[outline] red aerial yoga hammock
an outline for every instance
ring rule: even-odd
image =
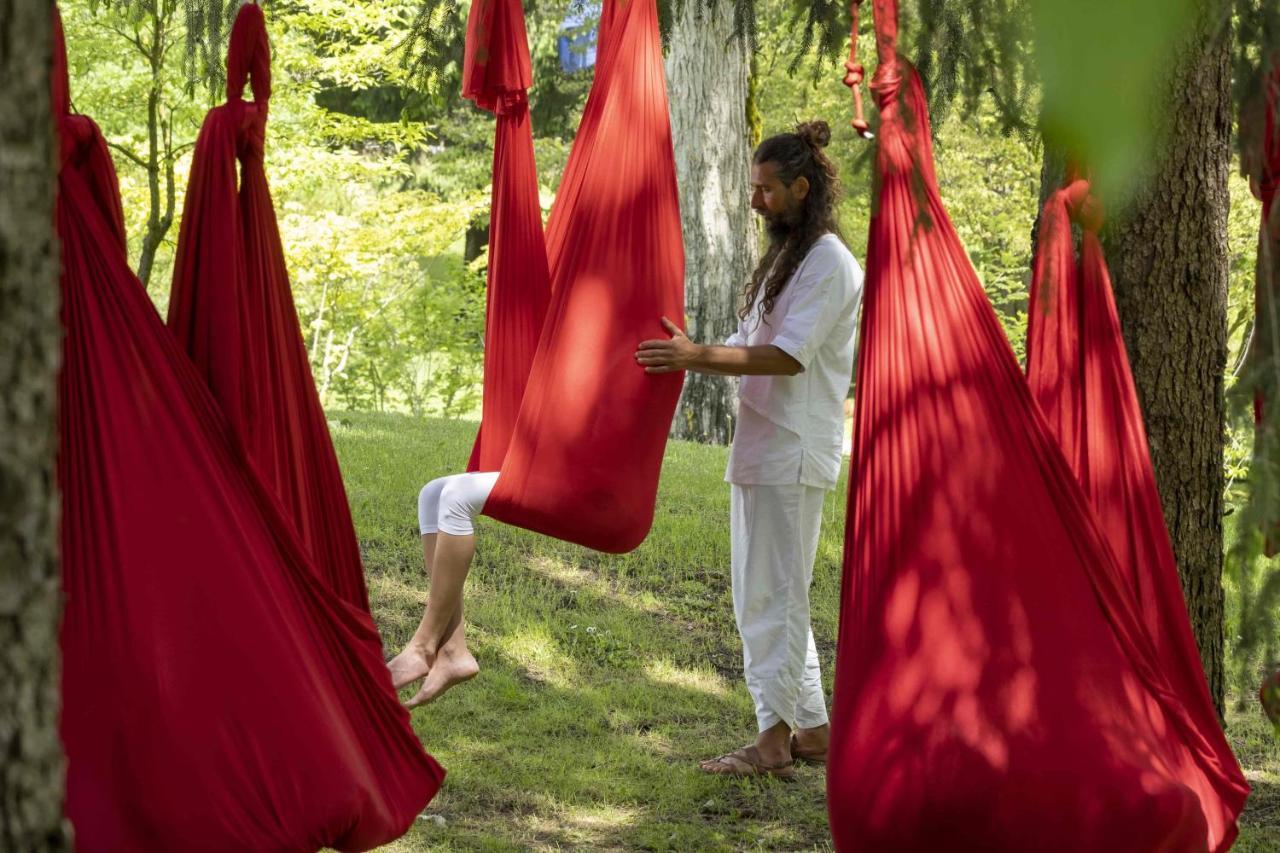
[[[501,471],[483,513],[496,519],[606,552],[624,552],[639,546],[650,529],[666,437],[681,389],[681,374],[648,375],[633,361],[636,343],[661,331],[658,317],[683,318],[683,249],[660,39],[654,0],[605,0],[600,26],[596,75],[543,241],[526,92],[532,79],[520,0],[479,0],[470,7],[463,94],[499,116],[495,140],[483,422],[468,469]]]
[[[62,30],[55,18],[54,103],[61,143],[56,222],[62,265],[63,366],[59,386],[59,488],[62,498],[61,551],[63,582],[61,733],[67,756],[67,810],[80,851],[167,850],[181,851],[366,849],[400,836],[439,787],[444,771],[423,751],[391,686],[371,618],[328,591],[273,495],[261,484],[199,373],[175,342],[127,264],[117,179],[101,133],[89,118],[70,114]]]
[[[1142,619],[1129,572],[1122,571],[1105,533],[1035,400],[940,200],[934,169],[926,100],[918,75],[896,51],[896,2],[874,0],[880,66],[872,83],[880,110],[876,202],[870,228],[856,403],[828,788],[832,834],[840,850],[1128,851],[1223,850],[1231,843],[1246,790],[1185,697]]]
[[[1142,624],[1166,676],[1230,784],[1242,798],[1249,790],[1220,725],[1193,635],[1162,510],[1137,393],[1130,369],[1103,250],[1097,234],[1103,218],[1086,180],[1072,177],[1048,199],[1043,212],[1031,290],[1027,344],[1027,382],[1093,509],[1125,579]],[[1213,838],[1223,838],[1236,817],[1231,796],[1205,809]],[[1077,264],[1071,222],[1082,226],[1080,258]]]
[[[1270,464],[1270,470],[1255,472],[1254,477],[1277,477],[1276,460],[1280,458],[1280,438],[1274,434],[1280,427],[1280,420],[1272,416],[1270,424],[1264,422],[1264,402],[1280,393],[1280,207],[1275,203],[1280,194],[1280,45],[1272,50],[1262,75],[1262,89],[1258,94],[1261,114],[1241,114],[1242,159],[1248,156],[1247,167],[1252,191],[1262,204],[1256,272],[1254,339],[1249,355],[1254,392],[1256,430],[1254,464],[1260,468],[1263,461]],[[1259,691],[1259,698],[1268,717],[1280,731],[1280,673],[1280,668],[1264,679]],[[1266,554],[1273,557],[1280,549],[1280,522],[1272,520],[1266,532]]]
[[[1275,203],[1280,186],[1280,52],[1280,46],[1264,58],[1259,75],[1260,88],[1252,105],[1255,109],[1242,109],[1239,123],[1242,167],[1249,179],[1252,192],[1262,202],[1262,216],[1259,232],[1255,284],[1255,311],[1253,337],[1247,353],[1248,379],[1253,391],[1255,430],[1253,473],[1255,498],[1264,494],[1257,484],[1272,485],[1263,498],[1263,508],[1274,516],[1274,505],[1280,493],[1274,486],[1280,464],[1280,423],[1268,401],[1274,402],[1280,389],[1280,221]],[[1270,558],[1280,551],[1280,519],[1267,518],[1264,531],[1264,554]]]
[[[227,103],[210,110],[197,141],[181,223],[168,316],[169,328],[197,365],[265,482],[272,487],[330,587],[348,602],[369,609],[359,548],[335,452],[311,372],[295,308],[263,160],[265,135],[271,89],[270,54],[263,14],[258,5],[241,6],[232,30],[227,60]],[[254,101],[244,101],[245,85],[252,80]]]

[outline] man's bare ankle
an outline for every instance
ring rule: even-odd
[[[829,741],[830,735],[830,727],[828,723],[823,725],[809,728],[800,728],[795,731],[795,740],[799,745],[814,747],[821,747],[825,748]]]

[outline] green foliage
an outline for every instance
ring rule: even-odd
[[[266,161],[304,337],[322,398],[353,406],[455,414],[473,409],[482,356],[483,277],[461,263],[461,236],[487,204],[487,180],[441,181],[447,196],[420,181],[421,164],[431,161],[432,126],[398,111],[388,119],[358,94],[403,91],[408,79],[393,50],[414,16],[410,5],[304,0],[268,10],[274,79]],[[146,139],[146,90],[152,71],[124,46],[133,35],[139,7],[119,4],[92,10],[85,0],[69,0],[64,7],[76,106],[97,119],[117,151]],[[206,106],[183,96],[182,51],[173,50],[160,70],[177,138],[194,140]],[[143,169],[129,157],[117,157],[131,245],[145,232],[148,189]],[[155,297],[161,310],[165,309],[176,228],[158,255]],[[339,95],[348,98],[349,113],[325,107]],[[471,151],[467,165],[488,159]],[[185,182],[178,180],[178,211]]]

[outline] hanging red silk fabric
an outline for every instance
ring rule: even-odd
[[[1072,179],[1049,197],[1043,210],[1029,306],[1027,381],[1092,507],[1129,588],[1130,597],[1166,677],[1195,724],[1213,763],[1223,768],[1222,789],[1232,795],[1201,802],[1214,839],[1228,836],[1248,787],[1221,728],[1191,628],[1160,501],[1136,389],[1132,377],[1098,231],[1102,223],[1101,209],[1084,179]],[[1082,227],[1080,258],[1077,262],[1071,222]]]
[[[1226,849],[1244,796],[1171,683],[1102,529],[1034,398],[941,202],[934,170],[926,99],[918,75],[896,51],[897,17],[894,0],[874,0],[880,65],[872,83],[880,113],[876,169],[877,195],[870,227],[856,402],[827,798],[835,844],[841,850],[1125,851]]]
[[[1258,472],[1253,475],[1254,483],[1270,483],[1271,491],[1264,499],[1275,504],[1280,473],[1280,441],[1276,438],[1277,418],[1264,404],[1268,398],[1274,400],[1280,392],[1280,214],[1277,198],[1280,194],[1280,46],[1271,49],[1269,71],[1263,71],[1261,90],[1257,93],[1256,110],[1242,111],[1240,119],[1241,159],[1253,193],[1263,203],[1256,267],[1254,342],[1250,349],[1250,373],[1254,388],[1256,432],[1253,465]],[[1280,668],[1265,678],[1259,689],[1259,698],[1267,716],[1280,732]],[[1267,529],[1265,554],[1273,557],[1280,549],[1280,520],[1272,519]],[[1264,413],[1271,422],[1264,421]]]
[[[201,377],[171,336],[127,263],[116,176],[102,136],[91,119],[69,113],[61,23],[55,25],[54,98],[61,144],[56,221],[62,264],[63,367],[59,384],[59,490],[62,498],[61,551],[63,584],[61,733],[67,757],[67,809],[79,851],[176,850],[180,851],[367,849],[401,835],[440,786],[444,771],[424,753],[391,686],[371,617],[328,592],[274,498],[259,480]]]
[[[1254,327],[1248,353],[1246,381],[1253,387],[1255,426],[1252,486],[1255,501],[1273,517],[1266,519],[1264,551],[1269,558],[1280,551],[1280,519],[1274,517],[1280,494],[1280,423],[1273,405],[1280,391],[1280,223],[1275,200],[1280,193],[1280,48],[1275,48],[1261,65],[1259,76],[1259,90],[1241,110],[1239,128],[1242,170],[1249,179],[1252,192],[1261,201],[1262,211],[1256,263]]]
[[[522,7],[518,2],[482,0],[471,5],[464,59],[463,96],[496,115],[488,267],[482,422],[468,466],[469,471],[498,471],[507,453],[542,330],[551,291],[527,94],[532,74]]]
[[[492,518],[602,551],[623,553],[640,545],[650,529],[666,437],[681,389],[680,374],[648,375],[634,363],[635,342],[661,333],[658,317],[683,318],[683,250],[660,38],[654,0],[606,0],[601,17],[595,79],[547,228],[545,253],[551,291],[540,324],[537,315],[544,302],[536,187],[524,94],[530,78],[521,6],[517,0],[475,2],[469,18],[465,94],[499,115],[490,242],[491,263],[483,425],[471,468],[491,470],[499,460],[500,477],[483,510]],[[524,360],[537,340],[531,366]]]
[[[172,332],[202,372],[265,482],[272,488],[331,588],[348,602],[369,609],[360,552],[336,456],[311,371],[296,312],[263,159],[271,86],[270,53],[262,10],[255,4],[241,6],[231,33],[227,61],[227,103],[209,111],[195,148],[178,242],[168,319]],[[252,81],[254,101],[244,101],[245,86]]]

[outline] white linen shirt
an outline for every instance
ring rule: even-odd
[[[829,489],[835,486],[839,472],[846,397],[854,363],[857,314],[863,292],[863,272],[838,236],[826,234],[816,241],[777,297],[772,311],[762,319],[758,311],[762,294],[736,332],[725,341],[728,346],[774,345],[799,362],[803,371],[793,376],[743,376],[739,382],[739,413],[725,480],[740,485],[776,485],[799,484]]]

